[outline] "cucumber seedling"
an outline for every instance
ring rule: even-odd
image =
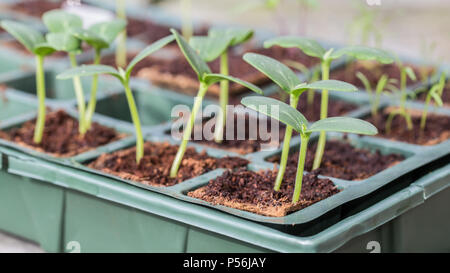
[[[125,70],[120,67],[116,68],[104,65],[84,65],[68,70],[57,75],[57,79],[68,79],[76,77],[91,76],[101,74],[107,74],[116,77],[122,84],[124,88],[132,120],[135,127],[136,137],[136,162],[139,163],[144,154],[144,142],[140,120],[134,97],[129,84],[132,71],[135,65],[156,51],[160,49],[174,40],[174,36],[170,35],[161,39],[150,45],[140,52],[130,63]]]
[[[196,52],[180,34],[175,29],[170,29],[174,36],[181,51],[197,75],[200,83],[199,89],[186,127],[183,133],[183,138],[170,170],[170,177],[174,178],[177,176],[178,170],[186,150],[188,140],[190,139],[197,113],[199,110],[204,97],[210,85],[225,80],[231,81],[240,84],[249,89],[257,93],[262,94],[262,90],[256,86],[250,83],[228,75],[216,74],[212,73],[206,62],[204,62],[200,56]]]
[[[361,46],[351,46],[342,48],[335,51],[333,48],[326,50],[316,41],[308,38],[292,36],[284,36],[282,37],[274,38],[269,40],[264,43],[264,47],[268,48],[276,45],[287,48],[297,47],[309,56],[319,58],[321,61],[321,68],[322,80],[328,80],[331,62],[341,57],[346,56],[361,60],[375,60],[384,64],[388,64],[393,62],[393,58],[385,51],[373,48]],[[320,135],[317,147],[315,159],[313,165],[313,170],[319,168],[322,160],[326,142],[326,133],[322,132]],[[323,89],[321,95],[321,109],[320,118],[323,119],[328,117],[328,90]]]
[[[254,32],[250,29],[239,29],[235,28],[223,29],[213,28],[208,31],[208,36],[199,36],[191,38],[189,43],[199,54],[202,59],[206,62],[210,62],[220,57],[220,74],[225,75],[229,75],[228,52],[229,48],[243,43],[252,38]],[[217,143],[221,143],[223,140],[223,130],[226,124],[228,100],[229,96],[229,80],[222,80],[220,83],[220,92],[219,99],[221,110],[218,120],[216,121],[214,138]]]
[[[375,126],[363,120],[347,117],[335,117],[323,119],[309,125],[307,119],[298,111],[289,105],[275,99],[257,96],[250,96],[242,99],[241,103],[249,108],[269,116],[291,127],[301,135],[301,141],[294,191],[292,199],[292,203],[298,202],[300,198],[307,148],[310,137],[313,132],[336,132],[351,133],[367,135],[374,135],[378,132]],[[272,112],[272,106],[277,109]]]
[[[420,128],[423,133],[424,130],[426,125],[426,121],[428,112],[428,108],[432,98],[438,107],[442,107],[443,106],[443,102],[441,98],[445,87],[446,79],[445,73],[442,73],[439,82],[438,82],[431,86],[427,93],[425,101],[425,105],[422,114],[421,119]]]
[[[397,65],[400,71],[400,89],[395,87],[390,89],[395,93],[400,93],[400,100],[398,108],[392,111],[389,115],[386,122],[386,132],[389,134],[391,130],[391,125],[394,118],[398,115],[402,116],[405,119],[407,126],[408,131],[413,129],[413,125],[411,117],[407,109],[406,104],[409,94],[407,88],[406,89],[407,83],[407,79],[409,78],[415,82],[417,78],[412,68],[408,66],[403,65],[403,63],[399,60],[397,60]]]
[[[9,33],[24,46],[30,52],[35,55],[36,61],[36,80],[38,103],[38,111],[33,140],[35,144],[40,144],[42,140],[45,123],[45,117],[46,113],[45,102],[46,91],[45,82],[44,61],[45,57],[55,52],[57,50],[51,46],[40,32],[31,28],[24,24],[7,20],[1,21],[1,27]]]
[[[282,90],[290,96],[290,105],[293,109],[297,109],[298,102],[301,95],[307,90],[324,89],[338,91],[347,91],[345,92],[357,91],[356,87],[350,84],[341,81],[329,80],[318,81],[311,83],[302,83],[295,73],[284,64],[274,59],[263,55],[252,53],[248,53],[244,55],[244,60],[251,65],[264,74],[280,87]],[[275,184],[274,190],[279,191],[286,168],[289,151],[290,142],[292,135],[293,127],[287,124],[280,163],[280,165]]]

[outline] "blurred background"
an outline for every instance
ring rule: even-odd
[[[384,49],[392,50],[403,55],[428,59],[432,61],[450,61],[450,53],[449,49],[450,41],[450,1],[446,0],[306,0],[282,0],[278,1],[250,0],[243,1],[235,0],[192,0],[192,16],[194,20],[219,23],[232,23],[267,29],[279,33],[286,28],[290,31],[282,34],[298,34],[333,42],[349,44],[361,44],[365,30],[368,34],[367,45],[372,46],[380,45]],[[181,15],[180,0],[166,0],[156,4],[174,14]],[[280,2],[274,7],[268,7],[265,2]],[[135,0],[139,4],[143,5],[149,1]]]

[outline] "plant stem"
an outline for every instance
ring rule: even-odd
[[[306,135],[301,135],[301,143],[298,162],[296,178],[295,182],[294,195],[293,193],[292,203],[295,203],[299,201],[301,193],[303,175],[306,155],[308,143],[310,135],[308,134],[304,134]]]
[[[193,35],[193,29],[191,17],[191,10],[192,4],[191,0],[181,0],[182,18],[182,35],[188,42]]]
[[[326,141],[326,132],[322,131],[320,133],[313,165],[313,170],[319,168],[321,163],[325,147]],[[320,118],[323,119],[327,118],[328,114],[328,90],[322,90],[321,99],[321,109]],[[330,60],[326,60],[322,61],[322,80],[328,80],[329,78]]]
[[[133,123],[135,127],[136,137],[136,161],[138,165],[144,154],[144,141],[141,126],[140,120],[137,108],[131,89],[130,89],[128,80],[125,80],[123,84],[124,84],[126,96],[128,103]]]
[[[116,64],[117,66],[122,68],[126,67],[127,63],[127,32],[126,27],[119,36],[116,51]],[[125,0],[116,0],[116,13],[118,18],[125,20],[127,20],[126,11],[126,5]]]
[[[98,86],[98,75],[94,75],[92,79],[91,91],[90,98],[87,109],[86,114],[85,124],[86,126],[86,130],[88,130],[91,128],[92,118],[95,111],[96,105],[96,97]],[[95,54],[94,65],[96,65],[100,64],[101,57],[99,49],[95,49]]]
[[[77,76],[73,78],[73,83],[76,97],[78,106],[79,118],[79,132],[82,136],[86,133],[85,116],[85,103],[84,94],[82,86],[80,77],[78,76]],[[69,53],[70,61],[73,68],[76,68],[77,66],[76,56],[75,53]]]
[[[219,97],[220,102],[221,112],[216,122],[215,131],[215,143],[222,143],[223,139],[223,131],[226,124],[227,114],[227,110],[229,91],[229,80],[222,80],[220,83],[220,99]],[[220,73],[223,75],[229,75],[228,54],[226,50],[221,56]]]
[[[429,95],[427,95],[424,108],[422,114],[420,126],[421,131],[423,131],[425,128],[427,116],[429,104],[431,99],[431,96]]]
[[[197,96],[196,95],[195,100],[189,120],[183,134],[182,142],[179,147],[178,151],[174,160],[170,172],[170,178],[176,178],[177,174],[186,149],[188,140],[191,138],[191,134],[195,123],[196,115],[200,108],[204,97],[207,91],[209,86],[201,81]]]
[[[39,56],[39,54],[36,58],[36,83],[37,87],[38,105],[38,114],[35,127],[34,135],[34,139],[33,139],[36,144],[40,144],[42,140],[45,123],[45,117],[46,113],[45,104],[45,98],[46,94],[45,85],[45,77],[43,64],[44,60],[44,56]]]
[[[274,188],[275,192],[280,190],[281,185],[284,175],[286,169],[289,152],[290,142],[292,135],[293,128],[292,127],[288,125],[286,128],[285,135],[283,142],[283,147],[281,156],[280,161],[279,168],[276,179]],[[294,96],[292,93],[290,96],[290,105],[295,109],[296,109],[298,104],[299,98],[301,96]]]

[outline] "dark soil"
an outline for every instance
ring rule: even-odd
[[[397,154],[382,155],[379,150],[372,152],[369,150],[356,148],[347,142],[333,140],[328,142],[327,141],[322,163],[320,168],[316,170],[319,174],[332,177],[348,180],[362,180],[370,177],[404,160],[404,156]],[[307,153],[305,166],[306,170],[311,170],[313,165],[317,145],[315,142],[313,145],[309,145]],[[297,168],[299,153],[296,152],[289,155],[288,160],[288,167]],[[280,157],[279,155],[269,159],[270,162],[279,163]]]
[[[188,193],[189,196],[201,199],[216,205],[222,205],[267,216],[277,217],[281,217],[311,205],[335,194],[340,191],[330,179],[319,179],[316,173],[309,173],[304,175],[302,185],[302,189],[300,199],[297,203],[293,204],[292,199],[295,184],[296,168],[287,168],[280,191],[276,192],[273,189],[277,171],[263,171],[255,172],[242,169],[235,172],[228,171],[219,177],[209,182],[208,185]]]
[[[79,135],[78,128],[78,121],[70,116],[62,110],[54,112],[47,113],[43,138],[41,144],[35,144],[33,140],[35,125],[35,120],[25,122],[21,127],[12,129],[6,132],[0,131],[0,137],[15,142],[20,145],[25,146],[43,152],[59,157],[68,157],[76,155],[109,143],[124,137],[124,135],[120,134],[113,129],[101,125],[97,123],[93,122],[90,130],[83,137]]]
[[[341,68],[331,72],[330,78],[347,82],[361,88],[364,88],[364,86],[359,78],[356,77],[356,73],[360,72],[365,75],[368,79],[373,89],[375,88],[379,80],[383,74],[387,74],[391,78],[397,79],[399,83],[393,84],[400,88],[400,70],[396,64],[381,64],[373,62],[367,61],[356,61],[358,62],[353,62],[346,65]],[[419,80],[420,74],[420,68],[411,64],[404,64],[407,66],[411,67]],[[407,85],[411,85],[418,82],[411,81],[413,80],[407,78]],[[430,74],[433,70],[433,67],[429,67]]]
[[[320,119],[321,99],[321,93],[317,92],[314,93],[314,100],[312,105],[307,104],[307,97],[308,95],[306,91],[300,97],[299,103],[297,109],[306,117],[308,121],[316,121]],[[349,103],[342,100],[336,100],[330,98],[328,108],[328,116],[331,117],[342,116],[358,108],[358,106],[354,104]],[[278,94],[271,96],[277,99],[281,98],[280,97],[279,92]],[[289,98],[287,95],[287,100],[284,102],[289,103]]]
[[[46,12],[51,10],[60,8],[62,4],[63,1],[59,1],[37,0],[27,0],[25,1],[21,1],[12,5],[11,4],[11,9],[32,16],[36,17],[40,17]]]
[[[441,98],[444,104],[444,107],[450,107],[450,84],[447,84],[444,89]],[[427,92],[423,92],[419,94],[418,93],[417,100],[424,102],[425,102],[427,94]],[[431,99],[431,104],[434,105],[435,103],[433,99]]]
[[[31,56],[33,56],[34,55],[19,42],[16,40],[11,40],[9,41],[3,41],[2,44],[3,46],[19,51],[24,54]],[[66,52],[58,51],[50,55],[49,56],[49,57],[56,58],[62,58],[67,56],[68,55]]]
[[[146,142],[144,148],[145,148],[144,155],[139,165],[136,162],[135,147],[130,148],[109,154],[103,154],[96,160],[88,165],[89,167],[118,176],[122,178],[139,182],[146,185],[159,186],[171,186],[218,168],[233,169],[246,166],[249,162],[244,159],[233,157],[216,158],[208,156],[205,151],[198,153],[191,147],[187,148],[184,158],[181,164],[176,178],[170,178],[169,175],[171,166],[179,147],[168,143],[160,143]]]
[[[440,115],[430,113],[428,114],[425,128],[423,132],[420,129],[421,111],[414,111],[410,110],[413,124],[413,130],[408,130],[404,118],[397,116],[393,119],[391,130],[389,134],[386,132],[385,123],[389,114],[392,109],[387,108],[380,114],[379,118],[368,117],[366,120],[370,122],[377,127],[379,132],[377,136],[378,137],[415,144],[428,146],[429,145],[435,145],[447,140],[450,136],[450,116]]]

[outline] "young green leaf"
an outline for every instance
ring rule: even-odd
[[[61,80],[68,79],[79,76],[80,77],[97,75],[98,74],[108,74],[113,76],[122,80],[122,77],[120,73],[114,68],[110,66],[102,65],[81,65],[81,66],[74,68],[70,69],[59,74],[58,74],[56,78]]]
[[[337,80],[320,80],[322,81],[317,81],[306,85],[305,88],[310,89],[317,89],[324,90],[322,89],[333,91],[349,92],[353,92],[359,90],[355,86],[346,82],[341,81]]]
[[[285,92],[289,93],[293,91],[301,82],[295,73],[284,64],[272,58],[262,55],[254,53],[246,53],[243,58],[248,63],[264,74],[282,88]]]
[[[93,33],[95,34],[106,42],[106,43],[111,44],[117,37],[125,28],[127,24],[126,20],[120,19],[116,19],[111,21],[98,23],[91,26],[88,30]]]
[[[271,98],[255,96],[249,96],[242,99],[241,103],[247,107],[254,110],[269,116],[292,127],[296,131],[300,133],[304,133],[307,126],[308,122],[304,116],[298,111],[289,105],[278,100]],[[272,107],[277,107],[274,109]],[[275,112],[271,111],[275,110]]]
[[[48,33],[46,36],[47,41],[50,46],[54,48],[58,51],[71,52],[79,52],[81,47],[81,41],[72,35],[68,33]]]
[[[220,74],[205,74],[203,80],[205,82],[209,85],[219,82],[223,80],[228,80],[239,84],[259,94],[263,94],[263,92],[260,88],[253,84],[242,80],[238,78],[231,76],[224,75]]]
[[[314,40],[302,37],[290,36],[283,36],[268,40],[264,42],[264,48],[268,48],[276,45],[287,48],[296,47],[300,48],[303,52],[309,56],[314,57],[320,58],[322,59],[326,51],[319,43]]]
[[[189,43],[192,47],[200,56],[204,61],[209,62],[213,61],[221,55],[227,48],[229,44],[232,40],[232,37],[225,36],[225,37],[216,36],[212,37],[208,36],[197,36],[190,39]]]
[[[43,35],[38,31],[29,27],[25,24],[13,21],[7,20],[3,20],[1,23],[1,27],[9,33],[29,50],[30,52],[35,53],[34,50],[37,45],[45,43],[45,39]]]
[[[386,51],[374,48],[362,46],[349,46],[338,50],[331,54],[330,58],[335,59],[339,58],[344,55],[348,55],[360,60],[375,60],[381,63],[385,64],[389,64],[394,62],[394,58]]]
[[[51,32],[65,32],[73,28],[82,28],[83,23],[80,17],[76,15],[69,13],[59,9],[55,9],[57,10],[52,10],[47,12],[43,15],[42,19],[44,23]]]
[[[210,74],[211,72],[210,68],[208,66],[188,43],[175,29],[170,29],[173,34],[181,50],[192,67],[198,76],[200,80],[203,78],[204,74]]]
[[[130,77],[132,70],[136,64],[150,55],[161,48],[170,43],[175,39],[173,35],[169,35],[169,36],[162,38],[159,40],[153,43],[140,52],[137,56],[135,56],[128,66],[126,70],[126,77]]]
[[[327,131],[330,132],[340,132],[360,134],[369,135],[376,135],[378,132],[377,128],[370,123],[359,119],[347,117],[333,117],[329,118],[323,119],[314,123],[309,127],[307,131],[312,133],[313,132]]]

